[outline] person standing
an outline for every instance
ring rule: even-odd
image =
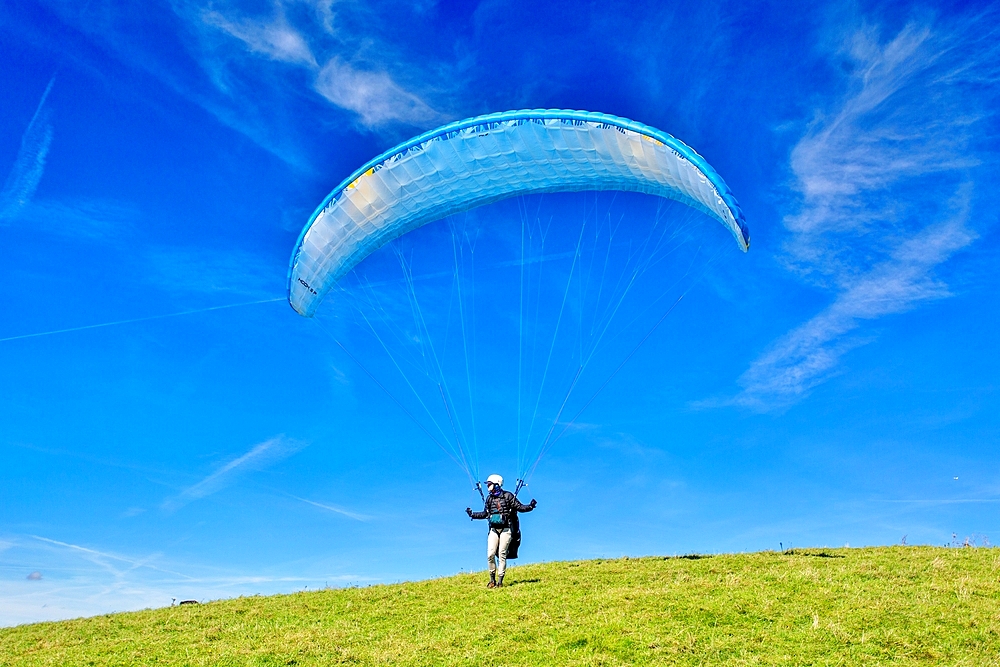
[[[533,499],[526,505],[520,502],[513,493],[502,489],[503,479],[500,475],[492,474],[487,479],[487,494],[483,511],[473,512],[468,506],[465,511],[472,520],[488,520],[489,529],[487,555],[490,578],[487,588],[502,587],[509,550],[513,560],[516,556],[520,541],[520,532],[517,512],[531,512],[538,503]]]

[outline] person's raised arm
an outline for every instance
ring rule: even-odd
[[[485,509],[485,507],[483,511],[472,511],[471,508],[467,507],[466,512],[469,517],[474,520],[480,519],[484,519],[488,518],[489,514]]]
[[[527,504],[522,504],[515,496],[513,499],[513,505],[514,509],[518,512],[529,512],[533,510],[537,505],[537,501],[533,499]]]

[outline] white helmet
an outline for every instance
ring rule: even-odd
[[[502,476],[496,474],[492,474],[487,477],[486,484],[492,483],[498,486],[502,487],[503,481]]]

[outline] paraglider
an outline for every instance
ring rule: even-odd
[[[677,138],[641,123],[603,113],[560,110],[523,110],[490,114],[451,123],[397,145],[357,169],[325,198],[304,226],[292,254],[288,276],[288,301],[296,313],[312,319],[324,298],[335,288],[350,301],[351,291],[339,284],[381,247],[435,221],[506,199],[553,193],[638,193],[676,202],[696,217],[712,219],[730,231],[740,251],[748,251],[750,236],[743,213],[728,186],[706,160]],[[626,329],[609,333],[610,324],[626,310],[622,305],[639,276],[661,264],[671,237],[657,212],[644,242],[622,243],[616,236],[621,223],[596,224],[596,236],[604,245],[593,256],[586,275],[601,283],[597,289],[570,290],[574,280],[582,281],[585,220],[574,243],[559,254],[546,239],[548,227],[535,234],[522,217],[519,258],[507,263],[519,274],[518,316],[482,329],[491,334],[516,321],[517,357],[504,367],[517,370],[517,415],[518,479],[511,497],[515,498],[543,454],[558,440],[680,301],[678,297],[630,351],[593,376],[589,401],[569,407],[600,348]],[[389,357],[388,372],[402,376],[401,391],[413,393],[412,411],[368,366],[369,357],[352,354],[338,338],[333,339],[423,431],[461,466],[480,495],[473,372],[464,305],[473,290],[463,289],[466,245],[471,256],[475,246],[453,228],[449,259],[454,258],[454,272],[442,272],[453,285],[449,298],[418,298],[413,272],[402,252],[397,252],[407,293],[387,308],[379,288],[365,278],[357,289],[360,319],[379,344],[375,350]],[[561,258],[570,264],[551,307],[542,307],[525,291],[530,285],[542,290],[541,265]],[[570,345],[557,345],[557,338],[568,335],[563,323],[574,306],[568,304],[571,291],[581,301],[573,311],[580,321],[591,318]],[[441,339],[462,341],[458,360],[450,367],[440,356]],[[572,348],[573,361],[560,373],[553,362],[557,350]],[[426,302],[450,304],[440,318],[425,317]],[[664,291],[641,304],[640,314],[663,306]],[[551,334],[551,343],[528,349],[541,333]],[[402,311],[412,309],[413,327],[401,325]],[[472,427],[467,431],[459,415],[461,401]],[[554,320],[547,331],[537,321],[546,315]],[[629,312],[627,328],[640,319]],[[448,378],[463,387],[453,393]],[[444,329],[436,336],[430,329],[436,324]],[[414,416],[423,411],[429,424]]]

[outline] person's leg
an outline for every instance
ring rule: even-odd
[[[499,562],[498,581],[498,585],[502,585],[503,578],[505,573],[506,567],[507,552],[512,538],[512,533],[510,528],[506,528],[498,535],[498,558]],[[491,530],[491,533],[496,532]]]
[[[488,563],[488,568],[490,576],[490,584],[491,588],[495,584],[497,564],[496,562],[501,538],[496,530],[490,529],[488,537],[487,557]],[[503,559],[502,563],[506,563]],[[505,551],[504,558],[505,560]]]

